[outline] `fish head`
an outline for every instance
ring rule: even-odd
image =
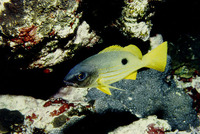
[[[93,87],[92,84],[93,86],[98,76],[98,74],[94,66],[89,65],[85,64],[82,64],[80,63],[70,70],[68,74],[66,75],[64,79],[64,83],[68,86],[79,87]]]

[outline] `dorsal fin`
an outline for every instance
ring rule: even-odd
[[[114,46],[110,46],[106,48],[99,52],[100,53],[108,52],[113,51],[123,51],[124,48],[118,45],[112,45]]]
[[[142,54],[140,50],[137,46],[131,44],[125,47],[124,48],[125,51],[129,51],[130,52],[136,56],[140,59],[142,59]]]
[[[114,46],[110,46],[99,52],[100,53],[108,52],[113,51],[125,51],[130,52],[134,55],[138,57],[140,59],[142,59],[142,54],[140,50],[137,46],[133,45],[129,45],[125,47],[122,47],[118,45],[112,45]]]

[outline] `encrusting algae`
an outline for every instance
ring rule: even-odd
[[[102,91],[103,92],[109,95],[111,95],[110,88],[123,90],[109,85],[111,84],[118,81],[122,79],[130,79],[135,80],[137,75],[137,70],[141,68],[146,67],[154,69],[163,72],[165,69],[167,61],[167,42],[164,42],[156,48],[151,51],[150,52],[143,56],[139,48],[134,45],[129,45],[125,47],[117,46],[119,45],[114,45],[106,48],[97,54],[94,55],[86,59],[71,69],[64,79],[64,82],[69,86],[81,87],[90,88],[95,87]]]

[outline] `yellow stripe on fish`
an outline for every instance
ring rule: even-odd
[[[64,80],[67,85],[69,85],[79,87],[95,87],[102,91],[103,92],[109,95],[111,95],[110,89],[108,88],[118,89],[118,88],[108,85],[123,79],[130,79],[135,80],[137,75],[137,70],[143,67],[146,67],[154,69],[163,72],[165,69],[167,61],[167,42],[165,42],[160,45],[142,57],[142,54],[139,48],[134,45],[130,45],[125,47],[120,47],[122,46],[115,45],[108,47],[96,54],[86,59],[80,63],[70,70],[70,71],[66,76]]]
[[[133,72],[133,70],[131,66],[128,67],[124,68],[123,70],[121,69],[116,70],[111,72],[101,73],[100,72],[99,77],[101,77],[102,81],[103,81],[107,84],[110,84],[115,82],[118,81],[119,78],[119,81],[124,74],[124,78],[129,74],[131,73],[129,72]]]

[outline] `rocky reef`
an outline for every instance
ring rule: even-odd
[[[200,133],[199,121],[200,105],[200,69],[199,63],[200,57],[199,52],[200,48],[199,43],[199,19],[195,19],[199,11],[200,2],[192,1],[189,3],[179,0],[175,2],[172,0],[125,0],[121,1],[115,0],[109,1],[103,0],[6,0],[1,0],[0,5],[0,133],[22,133],[27,134],[38,133],[42,134],[51,133],[69,134],[86,133],[115,134],[126,133],[147,134],[158,133],[163,134]],[[168,41],[168,63],[165,72],[162,73],[151,69],[142,69],[138,71],[137,80],[122,80],[112,85],[125,90],[123,91],[113,89],[111,96],[105,94],[95,88],[89,89],[84,88],[66,87],[63,83],[63,78],[72,67],[81,61],[90,56],[97,53],[108,46],[116,44],[123,46],[134,44],[139,47],[144,55],[164,41]]]

